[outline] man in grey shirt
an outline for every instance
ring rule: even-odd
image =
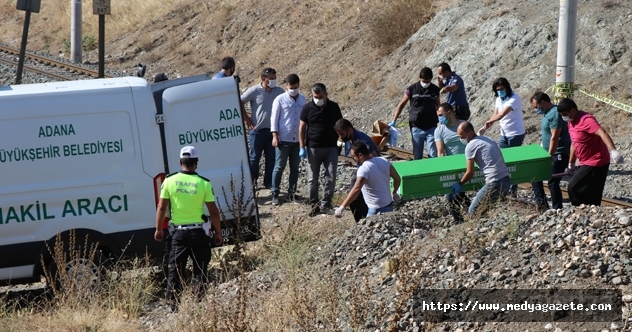
[[[250,103],[251,113],[251,119],[245,119],[246,124],[250,130],[249,134],[250,152],[249,160],[252,179],[255,187],[259,176],[259,165],[262,154],[265,154],[265,166],[263,184],[266,188],[272,188],[272,174],[275,164],[275,149],[272,144],[273,137],[270,130],[271,124],[271,119],[272,105],[275,98],[284,93],[284,89],[277,85],[276,77],[276,71],[271,68],[264,68],[261,74],[261,83],[247,89],[241,96],[242,110],[245,103]]]
[[[460,180],[452,186],[452,193],[456,194],[461,192],[461,186],[473,178],[475,171],[474,166],[475,162],[485,177],[485,184],[478,192],[469,207],[468,212],[471,216],[476,212],[479,205],[482,205],[483,210],[490,205],[506,195],[510,186],[510,179],[509,172],[499,147],[492,139],[484,136],[477,136],[471,123],[469,122],[463,122],[458,126],[457,133],[462,141],[467,143],[465,150],[465,154],[467,162],[466,167],[466,171]]]

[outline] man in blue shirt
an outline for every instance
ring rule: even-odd
[[[352,124],[346,119],[342,118],[337,121],[334,128],[338,134],[341,141],[345,142],[353,143],[357,141],[361,141],[367,146],[370,157],[375,157],[380,156],[378,149],[373,140],[366,134],[354,128]],[[366,217],[368,212],[368,207],[361,192],[360,192],[356,199],[349,204],[349,207],[353,214],[355,221],[357,222],[361,219]],[[357,179],[357,174],[353,174],[349,187],[350,191],[354,186]]]
[[[438,85],[442,94],[446,94],[446,101],[452,105],[456,113],[459,120],[468,120],[470,116],[470,112],[463,80],[462,80],[460,76],[453,72],[448,64],[444,62],[439,65],[438,70]]]
[[[541,123],[541,145],[552,157],[552,174],[563,173],[565,168],[568,164],[571,142],[567,124],[557,110],[557,106],[551,103],[550,97],[543,92],[536,92],[531,98],[530,103],[537,113],[543,115]],[[562,200],[562,193],[560,187],[561,177],[548,179],[548,184],[551,195],[553,209],[560,209],[563,207]],[[542,181],[532,183],[533,194],[539,210],[548,210],[549,207],[544,190]]]
[[[221,70],[212,77],[212,79],[222,78],[229,77],[233,75],[235,71],[235,65],[236,65],[235,61],[233,57],[225,57],[222,59],[221,66]]]

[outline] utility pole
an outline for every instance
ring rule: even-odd
[[[25,58],[27,40],[31,14],[32,12],[39,13],[41,0],[18,0],[17,2],[16,9],[25,11],[25,18],[21,42],[20,48],[20,52],[18,62],[18,66],[16,74],[16,79],[15,84],[21,84],[23,70]]]
[[[573,96],[575,85],[575,64],[576,42],[577,3],[577,0],[560,0],[560,5],[558,35],[557,64],[556,69],[555,99],[570,98]]]
[[[98,54],[99,61],[98,74],[98,78],[103,78],[104,76],[105,40],[105,15],[111,15],[111,0],[93,0],[93,14],[98,15],[99,17],[99,35],[98,48],[99,56]]]
[[[82,62],[82,4],[81,0],[71,0],[71,23],[70,58],[72,62],[78,63]]]

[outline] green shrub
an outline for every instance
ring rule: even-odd
[[[87,35],[83,37],[82,42],[82,47],[84,51],[89,51],[95,49],[97,46],[97,38],[93,35]]]

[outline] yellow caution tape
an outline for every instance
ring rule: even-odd
[[[627,105],[620,102],[616,101],[603,97],[590,93],[580,89],[576,90],[584,94],[597,100],[607,104],[613,107],[615,107],[630,113],[632,113],[632,106]]]
[[[632,113],[632,106],[627,105],[617,101],[588,92],[581,89],[577,89],[574,91],[578,91],[586,95],[606,104],[630,113]],[[561,83],[559,87],[556,83],[556,85],[551,86],[545,90],[545,94],[552,90],[555,94],[560,93],[571,93],[572,95],[573,88],[570,83]],[[563,91],[559,91],[561,86]]]

